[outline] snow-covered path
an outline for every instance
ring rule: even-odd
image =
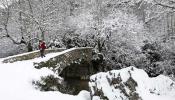
[[[66,94],[63,94],[59,92],[42,92],[38,90],[35,89],[32,85],[32,80],[35,80],[40,78],[40,76],[45,76],[51,74],[53,74],[53,72],[48,69],[44,68],[39,70],[34,68],[33,66],[33,62],[36,61],[43,59],[41,58],[34,58],[36,59],[26,61],[22,61],[13,63],[8,63],[6,64],[0,63],[0,100],[59,100],[57,99],[62,100],[89,100],[89,93],[85,91],[80,92],[79,95],[75,96],[70,95]],[[46,59],[56,54],[54,53],[46,55],[47,58],[44,59]]]

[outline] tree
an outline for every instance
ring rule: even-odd
[[[23,38],[21,38],[21,41],[18,41],[13,38],[10,34],[9,31],[8,26],[10,22],[9,22],[12,17],[11,3],[12,3],[15,1],[13,0],[8,1],[10,0],[1,0],[1,3],[3,7],[2,9],[1,16],[1,21],[2,19],[1,24],[2,26],[3,24],[6,35],[2,36],[1,38],[7,37],[8,38],[13,41],[14,44],[19,44],[24,43],[26,42],[22,42]]]

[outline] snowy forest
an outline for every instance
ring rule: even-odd
[[[111,75],[119,74],[118,70],[121,70],[121,79],[124,81],[127,77],[123,74],[128,71],[130,76],[135,76],[134,80],[139,83],[136,84],[146,84],[147,77],[146,73],[150,79],[160,76],[160,80],[157,78],[155,87],[163,87],[165,84],[170,82],[171,90],[167,85],[168,90],[164,88],[161,90],[154,90],[156,88],[148,89],[149,92],[158,95],[162,95],[171,94],[175,98],[175,72],[175,0],[0,0],[0,56],[1,60],[8,57],[24,53],[35,52],[38,48],[39,39],[45,41],[47,49],[56,49],[63,48],[67,49],[84,47],[85,48],[89,47],[93,48],[92,53],[92,63],[94,67],[96,76],[92,75],[90,79],[89,85],[91,92],[90,94],[84,91],[79,93],[77,97],[71,97],[72,93],[70,91],[66,92],[67,87],[63,86],[62,89],[44,89],[40,88],[41,91],[48,90],[55,91],[59,91],[70,94],[69,96],[60,95],[60,93],[51,94],[53,93],[43,94],[36,97],[28,96],[27,94],[22,97],[13,99],[14,98],[5,98],[9,93],[4,92],[4,95],[5,100],[37,100],[41,99],[39,96],[44,96],[42,99],[47,100],[52,97],[55,100],[60,98],[70,100],[146,100],[174,100],[167,98],[153,98],[149,94],[146,98],[143,91],[142,91],[135,95],[132,88],[128,86],[131,90],[128,95],[126,87],[124,88],[127,84],[122,83],[117,87],[124,93],[121,95],[117,94],[116,85],[111,89],[116,93],[114,97],[113,92],[107,93],[109,89],[102,89],[102,87],[108,87],[104,83],[114,80]],[[0,64],[0,73],[6,70],[1,66],[5,66],[10,69],[9,65]],[[42,85],[42,82],[37,81],[33,81],[32,84]],[[119,81],[111,81],[110,87],[112,84],[117,84]],[[95,83],[97,87],[96,92],[92,89]],[[6,79],[1,75],[7,75],[5,74],[0,74],[0,78],[1,80]],[[12,67],[18,66],[20,69],[20,62],[16,62],[18,63]],[[101,77],[107,78],[108,81],[100,80]],[[0,99],[2,97],[3,92],[0,88]],[[35,75],[34,79],[38,79],[36,72],[34,71]],[[138,78],[139,75],[143,77],[143,83],[141,82],[142,78]],[[144,90],[147,85],[145,85],[140,89]],[[46,73],[52,73],[54,72],[46,71]],[[46,77],[46,80],[42,77],[44,81],[48,81]],[[45,75],[45,68],[44,71],[42,75]],[[59,78],[61,76],[53,76]],[[87,96],[91,94],[91,98]],[[53,80],[49,82],[56,82]],[[154,82],[150,83],[148,84],[154,84]],[[30,70],[28,67],[25,69]],[[54,77],[50,76],[48,77],[52,78]],[[21,65],[24,66],[28,64]],[[142,76],[141,74],[145,72]],[[128,75],[128,80],[130,79]]]

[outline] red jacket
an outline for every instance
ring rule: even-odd
[[[46,49],[46,45],[45,42],[41,42],[39,45],[39,49]]]

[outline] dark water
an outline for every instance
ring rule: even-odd
[[[65,79],[65,80],[68,86],[70,86],[71,90],[72,88],[74,92],[73,91],[73,95],[77,95],[80,91],[85,90],[89,91],[89,89],[88,84],[89,80],[82,80],[78,78],[69,78]]]

